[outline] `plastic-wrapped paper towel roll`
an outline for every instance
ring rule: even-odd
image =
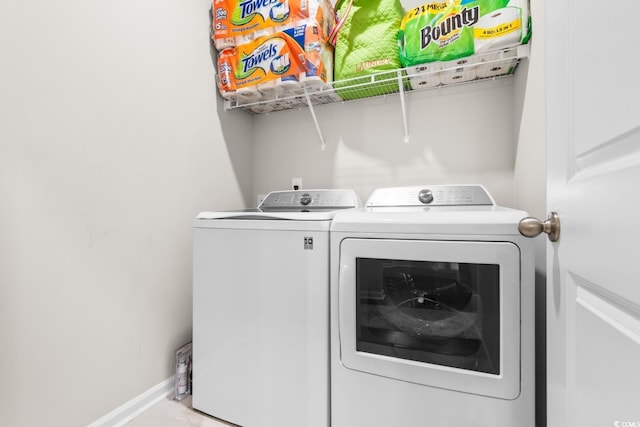
[[[245,86],[236,90],[236,95],[238,103],[249,103],[259,101],[262,97],[262,96],[258,89],[256,85],[251,85],[249,86]]]
[[[272,28],[264,28],[257,30],[253,33],[253,39],[256,39],[260,37],[270,36],[274,34],[275,34],[275,28],[270,27]]]
[[[520,44],[522,35],[523,17],[521,17],[521,8],[517,7],[505,7],[494,11],[482,16],[474,27],[474,41],[475,53],[477,54]]]
[[[300,84],[299,78],[299,74],[276,78],[275,83],[275,87],[277,95],[282,97],[291,96],[302,93],[304,92]],[[285,54],[273,62],[275,68],[280,67],[284,69],[290,65],[290,59],[288,54]],[[284,32],[293,28],[293,25],[289,24],[276,28],[278,32]],[[304,49],[304,46],[300,47]]]
[[[250,110],[254,113],[259,114],[263,114],[268,113],[274,111],[274,106],[270,104],[261,104],[251,107]]]
[[[220,38],[214,39],[214,43],[217,50],[221,51],[227,48],[233,48],[235,45],[235,38],[233,37],[227,37],[225,38]]]
[[[477,68],[477,73],[479,78],[485,78],[498,76],[508,74],[512,71],[517,64],[517,47],[513,47],[479,55],[480,62]]]
[[[289,5],[289,0],[285,0],[280,3],[273,6],[270,12],[270,17],[273,21],[278,22],[282,22],[286,20],[291,16],[291,9]],[[300,13],[298,11],[294,11],[294,14]]]
[[[301,73],[299,76],[299,81],[302,89],[304,90],[305,87],[313,91],[319,90],[323,87],[324,83],[320,77],[316,75],[309,75],[306,73]]]
[[[319,90],[329,83],[333,81],[333,51],[332,47],[322,40],[318,39],[305,44],[305,58],[307,70],[299,75],[301,85],[315,91]]]
[[[283,34],[292,39],[301,47],[303,56],[301,60],[304,64],[304,70],[297,76],[302,89],[307,88],[313,91],[319,90],[328,82],[333,81],[333,47],[326,42],[323,35],[323,31],[318,22],[312,19],[307,19],[296,22],[294,26],[283,28]],[[280,83],[289,85],[288,92],[295,91],[291,83],[292,79],[282,79]]]
[[[437,86],[441,84],[440,71],[442,68],[442,63],[438,62],[432,62],[406,68],[411,86],[414,89],[433,87]]]
[[[304,91],[301,85],[300,86],[299,76],[293,75],[276,79],[275,82],[276,93],[280,96],[291,96],[300,94]]]
[[[512,73],[513,70],[517,64],[517,59],[515,58],[508,59],[488,62],[478,65],[477,70],[477,74],[479,78],[486,78],[499,76],[508,74]]]
[[[255,33],[248,33],[240,35],[239,35],[235,37],[235,45],[238,46],[243,45],[249,43],[253,41],[255,37]]]
[[[257,86],[258,91],[261,93],[263,99],[271,99],[275,98],[276,94],[276,89],[275,82],[274,80],[270,80],[259,84]]]
[[[220,89],[219,91],[222,97],[227,100],[232,101],[237,100],[236,91],[231,91]]]
[[[461,58],[454,60],[449,61],[441,62],[442,69],[457,68],[463,67],[467,69],[473,64],[476,64],[480,59],[476,56],[469,56],[467,57]]]
[[[442,71],[440,75],[441,85],[459,83],[473,80],[477,77],[475,64],[478,62],[478,58],[472,56],[450,61],[442,62]]]
[[[420,75],[416,76],[409,77],[411,88],[415,90],[423,88],[435,87],[441,84],[441,78],[439,73],[429,75],[421,76]]]
[[[445,70],[441,72],[440,77],[441,83],[444,85],[464,82],[474,80],[477,76],[475,66],[471,67],[449,68],[445,67]]]
[[[323,65],[321,62],[321,56],[322,46],[320,40],[316,39],[309,41],[307,35],[305,35],[305,62],[307,69],[305,72],[300,73],[299,78],[300,83],[303,88],[305,87],[314,90],[319,90],[324,84],[324,82],[319,74],[320,69]]]
[[[218,88],[223,98],[230,100],[236,100],[236,94],[235,79],[233,71],[233,65],[235,61],[235,54],[234,49],[225,49],[220,52],[218,56],[217,78]]]
[[[257,85],[258,90],[262,96],[263,99],[271,99],[275,98],[276,91],[275,84],[275,80],[270,80]],[[275,34],[275,28],[263,28],[258,30],[253,33],[253,40],[257,39],[261,37],[267,37]]]
[[[458,71],[454,70],[454,71],[445,72],[441,73],[440,78],[441,84],[445,85],[450,84],[460,83],[474,80],[477,76],[475,70],[467,70],[461,69]]]
[[[493,51],[478,55],[479,62],[489,62],[501,60],[506,60],[515,59],[517,56],[517,47],[510,48]]]
[[[332,4],[327,0],[310,0],[301,2],[301,9],[306,18],[316,23],[321,31],[321,35],[324,40],[328,37],[335,23],[335,17]]]

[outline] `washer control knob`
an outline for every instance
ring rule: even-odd
[[[424,189],[419,192],[418,197],[419,201],[424,204],[427,204],[432,202],[434,198],[433,199],[433,194],[431,190],[427,189]]]
[[[305,206],[310,204],[312,200],[312,198],[310,194],[308,193],[303,193],[300,198],[300,203]]]

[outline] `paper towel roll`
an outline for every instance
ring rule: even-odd
[[[224,99],[229,100],[231,101],[236,100],[237,96],[236,91],[231,91],[220,89],[219,91],[221,95]]]
[[[326,84],[319,76],[315,75],[307,75],[307,73],[301,73],[299,76],[300,85],[304,88],[307,88],[313,91],[317,91],[321,89]]]
[[[500,60],[504,60],[515,59],[517,56],[517,47],[511,47],[513,48],[502,49],[485,53],[478,55],[479,62],[488,62]]]
[[[275,28],[271,27],[267,28],[265,28],[257,30],[253,33],[253,39],[258,39],[256,38],[268,36],[275,34]]]
[[[440,77],[441,84],[445,85],[449,84],[460,83],[473,80],[477,77],[475,65],[472,67],[462,67],[455,69],[447,69],[445,66],[444,71],[441,72]]]
[[[407,68],[407,72],[409,75],[426,74],[441,71],[443,67],[443,62],[429,62],[431,63],[426,63],[413,66]]]
[[[271,8],[270,14],[273,21],[278,22],[282,22],[288,18],[286,17],[290,17],[291,13],[288,0],[284,0],[283,2]]]
[[[315,39],[311,40],[305,40],[305,59],[307,70],[299,74],[299,80],[302,88],[307,88],[313,91],[319,90],[324,86],[324,82],[320,75],[320,69],[325,69],[325,66],[322,62],[322,52],[324,48],[321,42]],[[308,29],[313,27],[307,27]]]
[[[231,37],[226,37],[228,38],[218,38],[214,40],[214,43],[217,50],[220,51],[227,48],[233,48],[235,45],[235,38]]]
[[[256,33],[250,32],[252,33],[248,33],[240,35],[235,37],[235,45],[237,46],[245,44],[250,42],[254,40],[255,34]]]
[[[247,86],[237,89],[236,92],[237,101],[240,103],[248,103],[255,102],[261,99],[263,97],[258,90],[256,85],[250,85],[252,86]]]
[[[232,100],[236,100],[236,94],[235,77],[233,71],[233,65],[235,61],[235,49],[225,49],[218,53],[218,61],[216,73],[216,77],[218,88],[221,94],[225,99]]]
[[[315,22],[322,33],[322,37],[326,40],[334,25],[335,17],[331,3],[325,0],[309,0],[305,2],[300,2],[301,6],[301,15],[311,21]]]
[[[473,56],[469,56],[450,61],[440,62],[441,66],[443,70],[450,69],[456,69],[462,67],[466,69],[471,68],[470,66],[479,62],[480,58],[474,55]]]
[[[281,97],[294,95],[302,93],[303,90],[300,84],[298,75],[289,75],[275,79],[275,86],[277,95]],[[290,64],[289,55],[285,54],[271,63],[273,68],[287,69]],[[289,26],[284,26],[280,28],[292,28]]]
[[[477,74],[479,78],[485,78],[494,77],[502,75],[508,74],[514,69],[517,64],[517,58],[512,58],[510,59],[502,60],[483,63],[477,66]]]
[[[276,94],[276,90],[275,81],[273,80],[269,80],[271,81],[264,82],[257,85],[258,90],[261,94],[263,99],[271,99],[275,98]]]
[[[487,14],[480,18],[474,28],[474,45],[476,54],[499,49],[520,44],[522,33],[521,8],[515,7],[505,7]]]
[[[412,89],[417,89],[437,86],[441,84],[440,73],[442,66],[442,62],[432,62],[409,67],[406,69]]]
[[[274,111],[274,106],[271,104],[259,104],[261,105],[257,105],[250,108],[251,111],[257,114],[263,114],[268,113]]]
[[[412,89],[416,90],[424,88],[435,87],[441,84],[441,78],[439,73],[431,74],[430,75],[409,77],[409,81]]]
[[[277,95],[281,97],[286,96],[291,96],[303,93],[303,89],[300,84],[298,76],[290,75],[275,80],[275,86]]]

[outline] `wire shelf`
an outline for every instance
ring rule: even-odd
[[[529,56],[529,44],[473,56],[449,63],[430,63],[373,74],[369,76],[336,81],[320,85],[307,85],[303,83],[294,87],[281,90],[274,82],[268,91],[260,92],[255,90],[246,95],[238,94],[231,99],[225,100],[225,110],[241,109],[257,115],[294,109],[309,108],[313,110],[314,106],[343,102],[352,100],[378,97],[392,94],[437,89],[441,87],[472,83],[479,81],[513,76],[520,60]]]

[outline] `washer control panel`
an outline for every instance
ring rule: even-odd
[[[377,189],[370,197],[366,204],[367,207],[390,207],[413,206],[441,206],[486,205],[490,206],[495,205],[495,203],[485,188],[480,185],[426,185],[423,186],[387,188]]]
[[[358,207],[358,199],[355,193],[350,190],[336,190],[328,189],[326,190],[301,190],[279,191],[272,192],[267,195],[257,208],[262,209],[276,210],[306,209],[342,209]]]

